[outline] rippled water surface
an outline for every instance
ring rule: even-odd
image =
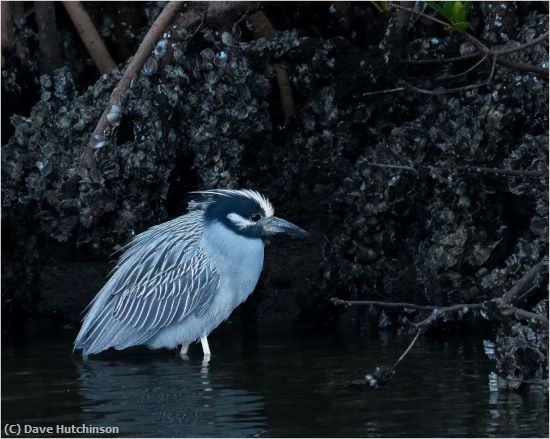
[[[525,436],[548,437],[548,397],[541,392],[533,391],[490,393],[488,387],[488,376],[492,363],[484,357],[479,341],[421,339],[401,365],[395,378],[383,388],[361,391],[348,384],[380,365],[393,363],[410,340],[406,337],[383,332],[383,337],[375,336],[361,338],[341,337],[298,338],[294,337],[264,338],[245,343],[240,339],[227,336],[212,337],[211,347],[214,354],[208,363],[202,361],[200,347],[191,350],[189,359],[182,359],[173,352],[134,351],[114,352],[85,361],[77,354],[71,356],[71,334],[25,342],[4,342],[2,360],[2,422],[42,425],[70,424],[120,427],[120,436],[321,436],[384,436],[388,437],[419,436]]]

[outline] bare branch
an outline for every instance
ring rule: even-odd
[[[543,42],[548,41],[549,35],[549,31],[547,31],[538,37],[522,45],[516,47],[500,49],[494,49],[492,52],[496,55],[503,55],[512,53],[524,50],[528,48],[539,44]]]
[[[469,60],[473,58],[478,58],[483,56],[485,54],[478,52],[472,53],[456,57],[449,58],[433,59],[407,59],[395,56],[397,60],[404,63],[415,64],[430,64],[449,63],[465,61]]]
[[[410,166],[399,165],[385,164],[378,163],[372,162],[368,162],[363,164],[373,167],[392,169],[409,171],[410,172],[417,174],[418,172],[416,169]]]
[[[106,131],[110,127],[113,120],[109,121],[108,115],[113,112],[121,114],[123,101],[133,80],[141,69],[176,12],[181,5],[181,2],[176,1],[172,1],[165,6],[147,33],[121,78],[112,93],[108,103],[91,137],[91,141],[85,150],[82,159],[84,165],[89,165],[92,158],[92,153],[99,143],[107,142],[107,135]]]
[[[548,270],[548,260],[544,258],[535,265],[507,292],[502,296],[501,300],[505,303],[512,303],[525,291],[531,287],[537,279],[540,274]]]
[[[280,64],[276,64],[275,67],[277,80],[279,87],[285,121],[288,122],[291,116],[295,114],[295,106],[291,88],[286,68]],[[252,25],[254,33],[256,38],[264,38],[267,40],[272,40],[275,36],[275,30],[268,18],[262,10],[249,16],[249,20]]]
[[[460,166],[456,168],[456,171],[466,171],[472,173],[484,174],[503,175],[522,176],[535,177],[544,176],[548,174],[548,170],[523,170],[513,169],[491,168],[475,166]]]
[[[11,49],[14,44],[14,40],[13,23],[10,2],[6,1],[1,1],[1,49]]]
[[[522,63],[518,63],[498,58],[499,56],[512,53],[523,50],[546,41],[549,35],[548,31],[531,41],[522,45],[512,48],[492,49],[488,47],[474,36],[462,30],[457,30],[461,35],[477,47],[480,52],[455,58],[451,58],[444,60],[406,60],[405,62],[423,63],[446,62],[450,62],[464,60],[468,57],[480,56],[484,54],[493,58],[493,65],[489,81],[493,78],[495,63],[516,70],[534,73],[547,77],[549,73],[549,69]],[[451,27],[451,25],[430,15],[408,8],[398,4],[392,3],[391,7],[428,19],[447,28]]]
[[[20,1],[9,2],[10,5],[11,18],[12,24],[12,32],[13,30],[13,25],[19,23],[23,22],[26,18],[22,2]],[[27,64],[28,56],[28,48],[25,41],[16,39],[14,39],[15,43],[15,54],[17,58],[23,65]],[[3,0],[2,5],[8,2],[4,1]]]
[[[110,113],[115,116],[121,114],[123,102],[129,89],[151,52],[182,3],[177,1],[171,1],[165,7],[151,27],[112,93],[108,103],[92,135],[88,144],[84,149],[81,159],[80,170],[85,172],[87,167],[91,171],[91,166],[95,162],[94,151],[98,146],[108,144],[111,126],[118,122],[119,116],[114,118],[114,122],[110,122],[107,117]],[[234,16],[241,16],[245,10],[259,7],[259,2],[219,1],[221,2],[193,2],[184,13],[175,19],[174,28],[189,28],[193,26],[200,26],[203,21],[214,27],[225,23]],[[100,175],[96,168],[90,175]]]
[[[403,87],[398,87],[392,89],[382,90],[371,92],[369,92],[363,93],[363,96],[372,96],[382,94],[386,94],[398,92],[405,90],[405,88]]]
[[[431,90],[420,88],[413,85],[405,81],[401,80],[396,83],[402,85],[407,89],[421,94],[432,95],[441,95],[459,92],[466,91],[478,88],[482,86],[487,85],[488,79],[477,83],[455,88],[442,88]]]
[[[40,63],[42,72],[49,73],[62,64],[62,59],[58,43],[58,35],[56,25],[56,18],[55,14],[54,3],[50,1],[40,1],[35,3],[35,17],[38,29],[39,48],[41,55]]]
[[[371,306],[376,306],[388,308],[412,309],[415,310],[433,310],[437,308],[436,306],[426,305],[420,305],[408,303],[396,302],[371,301],[367,300],[354,301],[338,299],[339,298],[332,298],[331,301],[336,305],[348,305]]]
[[[428,318],[418,323],[413,323],[414,326],[418,327],[422,327],[432,323],[439,318],[448,313],[465,310],[466,309],[478,309],[482,307],[483,303],[458,304],[447,306],[425,305],[419,305],[410,303],[396,302],[372,301],[367,300],[349,301],[336,298],[332,298],[331,301],[336,305],[347,305],[370,306],[375,306],[385,308],[396,308],[405,310],[409,309],[419,311],[435,311]]]
[[[411,22],[412,16],[404,11],[396,8],[393,14],[388,21],[384,35],[379,47],[385,50],[389,50],[390,53],[396,54],[401,53],[405,45],[404,43],[407,32]],[[401,5],[408,6],[414,6],[414,2],[408,1],[404,1]]]
[[[548,79],[549,73],[549,69],[529,64],[511,61],[499,58],[497,61],[497,64],[505,66],[517,71],[529,72],[538,74]]]
[[[492,80],[494,76],[495,71],[497,62],[497,57],[495,54],[492,59],[491,68],[491,70],[489,76],[487,80],[487,83],[490,83]]]
[[[109,73],[116,67],[116,65],[104,44],[90,17],[82,5],[80,1],[63,1],[64,6],[96,66],[102,74]]]
[[[441,168],[430,166],[424,166],[420,165],[419,168],[428,171],[438,170],[439,171],[452,173],[465,172],[472,174],[504,176],[535,177],[543,177],[548,175],[548,170],[545,169],[531,170],[509,169],[505,168],[490,168],[471,165],[459,166],[453,169]],[[418,169],[411,166],[366,162],[365,165],[385,169],[389,169],[402,170],[419,174]]]
[[[396,9],[405,11],[411,14],[413,14],[422,17],[439,24],[443,26],[445,28],[450,28],[451,24],[443,21],[425,13],[408,8],[396,3],[390,3],[389,6]]]
[[[439,77],[440,78],[436,78],[436,81],[440,81],[447,80],[456,79],[466,75],[472,71],[474,70],[487,59],[487,55],[484,55],[482,58],[469,68],[465,71],[457,74]]]
[[[537,321],[542,324],[545,328],[549,328],[549,323],[548,319],[544,316],[540,314],[535,313],[519,308],[509,305],[503,307],[499,311],[504,315],[514,315],[516,318],[521,319],[532,320]]]

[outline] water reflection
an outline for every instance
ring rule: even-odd
[[[490,392],[488,408],[488,412],[486,428],[486,435],[490,437],[498,436],[500,431],[509,431],[511,436],[519,436],[527,429],[533,429],[541,432],[548,431],[548,396],[544,390],[537,391],[533,388],[532,391],[508,391]]]
[[[410,341],[410,337],[385,332],[386,337],[371,335],[362,338],[337,336],[263,338],[250,345],[236,338],[213,338],[211,362],[203,361],[200,346],[184,360],[175,352],[139,350],[107,353],[85,361],[78,355],[71,357],[72,333],[65,340],[59,336],[49,340],[30,340],[28,344],[3,345],[2,368],[2,418],[4,422],[48,425],[85,423],[100,426],[118,426],[122,436],[143,437],[197,436],[346,437],[548,437],[548,395],[544,391],[527,389],[516,392],[490,392],[488,383],[493,364],[485,355],[479,337],[422,338],[399,367],[396,375],[389,385],[378,389],[358,389],[348,384],[380,365],[393,363]]]
[[[122,435],[154,436],[161,434],[165,436],[255,436],[263,434],[265,430],[264,402],[261,396],[247,390],[228,386],[228,378],[234,373],[231,362],[225,362],[226,368],[214,367],[206,360],[163,357],[158,359],[148,355],[147,360],[126,358],[109,361],[91,359],[76,365],[80,384],[80,395],[85,399],[81,409],[95,420],[94,425],[120,426]]]

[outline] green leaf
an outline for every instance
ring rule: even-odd
[[[376,8],[379,12],[383,12],[387,11],[388,7],[388,1],[371,1],[371,2]]]
[[[432,9],[439,14],[445,17],[445,15],[442,7],[435,1],[426,1],[425,3]]]
[[[425,4],[437,13],[446,19],[454,30],[465,30],[471,25],[467,20],[470,10],[471,5],[469,1],[446,1],[440,2],[430,1],[426,1]]]

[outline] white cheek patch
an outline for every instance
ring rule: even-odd
[[[227,215],[227,217],[233,224],[239,228],[243,229],[250,226],[255,225],[255,223],[235,213],[231,213]]]

